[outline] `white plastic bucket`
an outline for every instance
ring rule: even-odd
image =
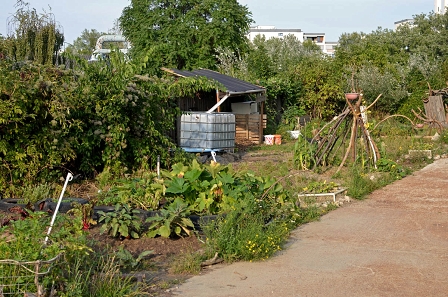
[[[265,144],[268,145],[273,145],[274,143],[274,135],[266,135],[264,136],[265,138]]]
[[[302,133],[298,130],[294,130],[292,131],[288,131],[292,139],[298,139],[298,138],[301,134]]]

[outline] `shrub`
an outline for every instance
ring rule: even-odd
[[[117,204],[114,211],[105,213],[106,212],[100,211],[98,213],[100,217],[98,221],[104,223],[101,227],[101,231],[102,233],[106,232],[113,237],[135,238],[139,238],[140,231],[141,221],[140,217],[138,217],[139,211],[135,209],[131,209],[129,205],[125,204]]]
[[[251,201],[244,207],[231,212],[225,216],[222,216],[204,227],[204,231],[206,238],[207,255],[212,255],[216,252],[225,260],[230,262],[240,260],[244,260],[249,261],[266,259],[271,256],[277,251],[281,249],[281,245],[288,236],[290,231],[289,227],[285,219],[272,217],[268,213],[259,211],[260,205],[255,201]]]
[[[156,216],[147,218],[146,222],[152,223],[148,229],[147,236],[152,237],[159,235],[163,237],[167,238],[171,236],[180,236],[185,235],[189,236],[191,232],[190,228],[193,228],[194,226],[191,220],[187,217],[190,213],[187,203],[183,202],[180,198],[176,198],[173,202],[169,204],[166,208],[161,210],[161,215],[156,215]]]
[[[90,64],[83,60],[77,58],[75,70],[65,69],[65,66],[38,65],[30,63],[14,63],[7,59],[0,59],[0,131],[4,131],[0,140],[0,191],[13,192],[18,185],[59,179],[62,168],[67,168],[74,172],[89,176],[108,168],[113,174],[121,175],[131,170],[147,169],[150,164],[154,164],[159,154],[162,158],[162,162],[165,166],[173,159],[177,161],[183,156],[177,152],[172,157],[168,148],[175,146],[164,132],[172,130],[180,110],[176,106],[176,98],[195,94],[199,90],[216,89],[216,84],[204,78],[188,78],[178,81],[173,79],[137,76],[138,67],[114,51],[108,60]]]

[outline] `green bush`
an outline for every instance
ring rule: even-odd
[[[415,114],[411,111],[413,110],[418,113],[420,108],[420,110],[424,110],[423,102],[422,99],[427,98],[427,90],[425,89],[421,89],[423,90],[418,90],[414,92],[409,96],[403,100],[403,101],[396,114],[400,114],[408,117],[412,119],[415,119]]]
[[[386,159],[380,159],[379,163],[379,167],[378,171],[387,173],[385,174],[374,175],[368,172],[367,173],[361,170],[355,166],[352,167],[347,174],[346,184],[344,185],[348,187],[347,194],[349,196],[356,199],[364,199],[367,195],[371,193],[375,190],[385,186],[401,178],[409,173],[408,169],[397,165],[394,166],[394,162]]]
[[[167,165],[173,159],[178,161],[180,154],[176,153],[172,158],[168,149],[175,146],[164,133],[172,130],[180,111],[176,104],[176,98],[195,94],[200,90],[216,89],[216,84],[203,78],[188,78],[177,81],[175,79],[138,76],[138,61],[132,62],[125,61],[123,55],[113,52],[108,62],[89,63],[80,59],[76,60],[76,70],[67,69],[63,66],[40,65],[29,63],[15,63],[6,59],[0,59],[0,149],[0,190],[9,194],[17,191],[16,187],[33,183],[57,180],[66,168],[89,177],[108,168],[112,174],[119,175],[140,169],[147,169],[160,155],[163,165]]]
[[[447,144],[448,144],[448,131],[446,128],[442,133],[440,139],[442,143]]]
[[[185,235],[190,236],[191,230],[194,226],[191,220],[187,217],[190,213],[188,206],[188,204],[184,202],[178,197],[171,203],[163,209],[160,210],[161,214],[156,216],[147,218],[146,222],[151,223],[146,234],[149,237],[154,237],[158,235],[167,238],[171,236],[180,236]]]
[[[216,252],[225,260],[230,262],[234,261],[243,260],[249,261],[266,259],[271,256],[277,251],[281,249],[282,244],[288,236],[290,231],[286,222],[275,218],[271,221],[267,221],[268,218],[261,213],[255,211],[256,207],[252,212],[247,209],[232,212],[211,223],[205,227],[204,232],[206,236],[206,243],[208,254],[212,255]]]
[[[99,218],[98,222],[103,222],[103,225],[101,227],[101,233],[105,232],[113,237],[135,238],[139,238],[141,230],[141,218],[137,215],[141,212],[135,209],[133,209],[127,204],[116,204],[114,211],[105,213],[106,212],[100,211],[98,212]]]

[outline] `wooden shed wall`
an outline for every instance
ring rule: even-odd
[[[263,129],[266,128],[267,114],[260,115],[262,114],[235,114],[236,124],[236,137],[235,139],[236,143],[249,141],[256,144],[261,144],[263,141]],[[261,122],[262,127],[259,126]]]

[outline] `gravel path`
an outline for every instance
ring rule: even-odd
[[[288,296],[448,296],[448,159],[441,159],[414,174],[371,194],[367,200],[354,202],[327,214],[318,221],[300,227],[293,232],[287,247],[280,253],[268,261],[253,263],[242,262],[229,265],[218,266],[203,275],[193,277],[172,292],[177,296],[195,297],[208,296],[239,296],[243,297]]]

